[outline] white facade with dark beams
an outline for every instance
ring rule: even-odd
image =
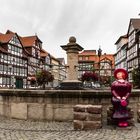
[[[28,87],[33,86],[37,87],[35,86],[37,86],[36,82],[32,82],[32,81],[36,81],[36,75],[37,71],[38,71],[43,68],[43,65],[42,60],[40,56],[42,47],[42,41],[37,37],[39,36],[34,35],[36,36],[29,36],[23,37],[21,38],[25,53],[28,58],[28,77],[27,79],[28,83]]]
[[[129,77],[129,81],[132,82],[132,72],[134,68],[134,67],[138,67],[138,62],[139,64],[138,60],[139,56],[138,57],[139,44],[138,39],[138,35],[137,33],[140,28],[140,19],[130,19],[130,23],[129,24],[127,36],[128,36],[128,40],[127,55],[127,64]]]
[[[117,40],[115,44],[116,46],[115,62],[115,68],[123,68],[127,70],[127,56],[126,51],[128,44],[128,40],[127,35],[122,35],[124,36],[120,36],[118,40]]]
[[[0,33],[0,87],[5,88],[26,88],[27,82],[27,67],[28,61],[26,56],[25,55],[23,51],[23,46],[21,42],[20,38],[17,34],[12,32],[8,30],[5,34]]]

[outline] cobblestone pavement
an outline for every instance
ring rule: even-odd
[[[0,119],[0,140],[140,140],[140,124],[136,123],[136,125],[130,130],[126,130],[115,128],[111,126],[104,125],[102,129],[100,129],[89,131],[77,131],[73,130],[73,124],[70,122],[64,123],[66,122],[42,122],[28,121],[18,120],[10,119],[12,120],[1,118]]]

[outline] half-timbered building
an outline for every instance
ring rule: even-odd
[[[23,45],[20,38],[17,33],[14,33],[8,30],[5,34],[1,33],[0,34],[0,87],[3,88],[26,88],[27,84],[27,72],[28,60],[25,54],[24,53],[23,49]]]
[[[28,82],[28,86],[29,86],[33,84],[33,85],[37,85],[36,83],[36,79],[35,76],[37,72],[38,71],[42,68],[43,68],[42,64],[42,60],[40,56],[41,51],[42,47],[42,42],[38,37],[36,34],[35,36],[31,36],[23,37],[21,39],[23,44],[24,50],[26,54],[26,55],[28,58],[28,79],[27,77]],[[35,81],[35,82],[31,82],[34,81]]]

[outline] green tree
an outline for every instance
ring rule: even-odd
[[[133,84],[134,88],[140,88],[140,68],[134,68],[132,72],[132,74]]]
[[[43,89],[45,89],[45,85],[49,83],[50,81],[51,83],[54,79],[54,77],[49,71],[45,70],[40,70],[42,71],[38,71],[36,75],[36,77],[38,85],[42,86]]]

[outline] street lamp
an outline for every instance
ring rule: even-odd
[[[100,58],[102,54],[102,49],[101,51],[100,45],[98,51],[99,63],[99,84],[100,82]]]

